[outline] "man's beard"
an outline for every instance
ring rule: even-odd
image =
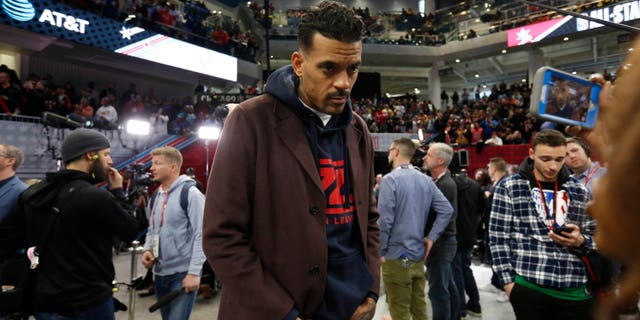
[[[91,176],[94,183],[99,183],[105,181],[107,177],[108,168],[105,168],[100,161],[95,161],[92,166],[89,173]]]

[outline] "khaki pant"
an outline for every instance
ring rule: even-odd
[[[401,265],[402,259],[388,260],[382,265],[382,274],[387,296],[387,303],[393,320],[427,320],[427,315],[425,295],[425,284],[424,261],[415,262],[410,260],[406,268]]]

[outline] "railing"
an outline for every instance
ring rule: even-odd
[[[17,115],[8,114],[4,113],[0,113],[0,120],[14,121],[18,122],[35,123],[41,123],[42,121],[40,117],[27,116]]]

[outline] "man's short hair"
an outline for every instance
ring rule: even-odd
[[[16,159],[12,167],[15,172],[22,163],[23,163],[24,157],[23,152],[18,148],[12,145],[6,144],[0,144],[3,148],[4,149],[4,153],[0,155],[6,158],[12,158]]]
[[[591,153],[592,153],[590,145],[589,145],[585,139],[578,137],[570,137],[565,139],[567,144],[572,143],[579,145],[584,151],[587,157],[591,157]]]
[[[494,157],[490,159],[489,163],[499,172],[506,172],[507,166],[507,164],[503,157]]]
[[[438,157],[445,160],[445,167],[449,166],[452,160],[454,152],[452,147],[444,143],[438,142],[429,145],[429,149],[433,148],[437,151]]]
[[[157,156],[161,155],[168,159],[170,161],[177,164],[179,170],[181,167],[183,162],[183,158],[179,150],[169,146],[165,146],[165,147],[156,148],[151,152],[152,156]]]
[[[302,16],[298,29],[298,45],[300,49],[304,51],[313,47],[313,37],[317,32],[325,37],[347,43],[353,43],[361,40],[365,29],[365,24],[357,14],[351,9],[342,3],[334,1],[323,1],[317,7],[313,7]]]
[[[532,143],[532,149],[536,150],[535,149],[538,144],[541,144],[552,147],[566,146],[566,140],[564,135],[560,132],[556,130],[542,130],[536,135]]]
[[[411,158],[415,154],[416,148],[415,144],[414,143],[411,139],[405,137],[394,140],[391,144],[396,147],[399,151],[402,156],[406,158]]]

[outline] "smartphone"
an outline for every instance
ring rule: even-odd
[[[570,125],[576,125],[588,128],[594,128],[599,107],[598,97],[601,89],[601,86],[579,77],[550,67],[541,67],[536,73],[534,77],[531,98],[530,110],[531,114],[539,118],[550,121]]]
[[[565,235],[561,233],[563,232],[565,232],[569,233],[573,231],[574,229],[575,228],[564,226],[564,225],[553,229],[553,232],[559,235],[564,237]]]

